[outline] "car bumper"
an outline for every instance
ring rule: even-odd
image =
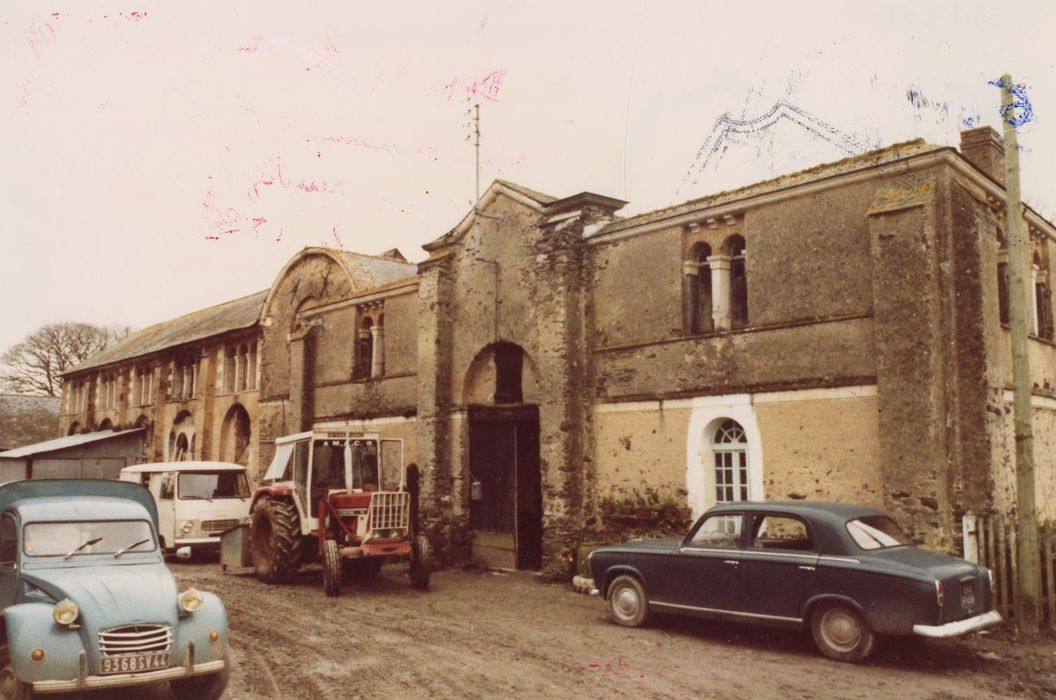
[[[214,549],[218,551],[220,547],[220,537],[218,533],[216,536],[193,538],[179,538],[175,539],[175,547],[178,548],[186,546],[196,550],[201,550]]]
[[[937,626],[914,625],[913,630],[914,634],[930,638],[948,638],[958,636],[997,624],[1002,621],[1001,615],[996,611],[991,611],[980,615],[955,622]]]
[[[51,680],[37,681],[32,684],[33,692],[42,694],[136,686],[220,672],[225,668],[225,661],[221,659],[203,662],[198,664],[190,663],[155,671],[131,674],[95,675],[86,675],[87,664],[82,651],[79,678],[70,680]]]

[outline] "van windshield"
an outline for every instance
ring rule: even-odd
[[[204,471],[202,472],[183,472],[178,475],[178,497],[182,500],[190,500],[203,499],[207,500],[220,499],[247,498],[251,495],[245,473],[238,471]]]
[[[26,555],[35,557],[56,556],[70,557],[85,554],[112,554],[125,549],[136,552],[149,552],[155,549],[153,530],[147,521],[79,521],[75,522],[44,522],[27,524],[23,531],[23,550]]]

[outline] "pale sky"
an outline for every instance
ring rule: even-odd
[[[2,222],[0,351],[47,322],[70,320],[140,327],[268,287],[288,258],[305,245],[332,245],[370,254],[397,246],[414,262],[425,257],[420,245],[450,230],[473,205],[474,170],[465,109],[482,104],[482,186],[499,176],[559,197],[587,190],[631,201],[621,214],[637,213],[846,156],[846,152],[922,137],[935,144],[955,145],[965,123],[999,127],[999,90],[986,84],[1006,71],[1027,87],[1035,118],[1020,129],[1024,196],[1046,218],[1056,218],[1056,130],[1056,59],[1051,49],[1056,3],[877,2],[858,10],[848,3],[588,2],[480,3],[225,2],[9,2],[0,18],[0,118]],[[728,141],[721,157],[706,158],[718,118],[756,119],[783,101],[833,129],[826,141],[787,119]]]

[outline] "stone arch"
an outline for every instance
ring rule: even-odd
[[[510,342],[500,341],[486,346],[477,353],[464,374],[462,390],[462,405],[477,404],[510,403],[538,404],[540,395],[538,370],[533,360],[520,346]],[[520,363],[519,386],[513,388],[514,378],[507,375],[517,372],[516,362]],[[519,389],[519,398],[516,394]]]
[[[98,429],[99,431],[114,430],[114,426],[112,421],[108,416],[100,423]]]
[[[194,459],[196,444],[196,433],[193,416],[189,411],[183,410],[178,413],[170,429],[166,455],[166,461],[182,461]]]
[[[251,420],[246,408],[239,403],[235,403],[230,408],[224,418],[221,431],[220,460],[248,466],[250,457],[251,435]]]
[[[77,434],[80,430],[81,426],[79,422],[75,421],[68,427],[67,435],[73,435]]]

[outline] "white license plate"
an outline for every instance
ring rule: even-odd
[[[134,673],[169,668],[169,652],[142,654],[134,654],[106,657],[102,659],[100,674]]]

